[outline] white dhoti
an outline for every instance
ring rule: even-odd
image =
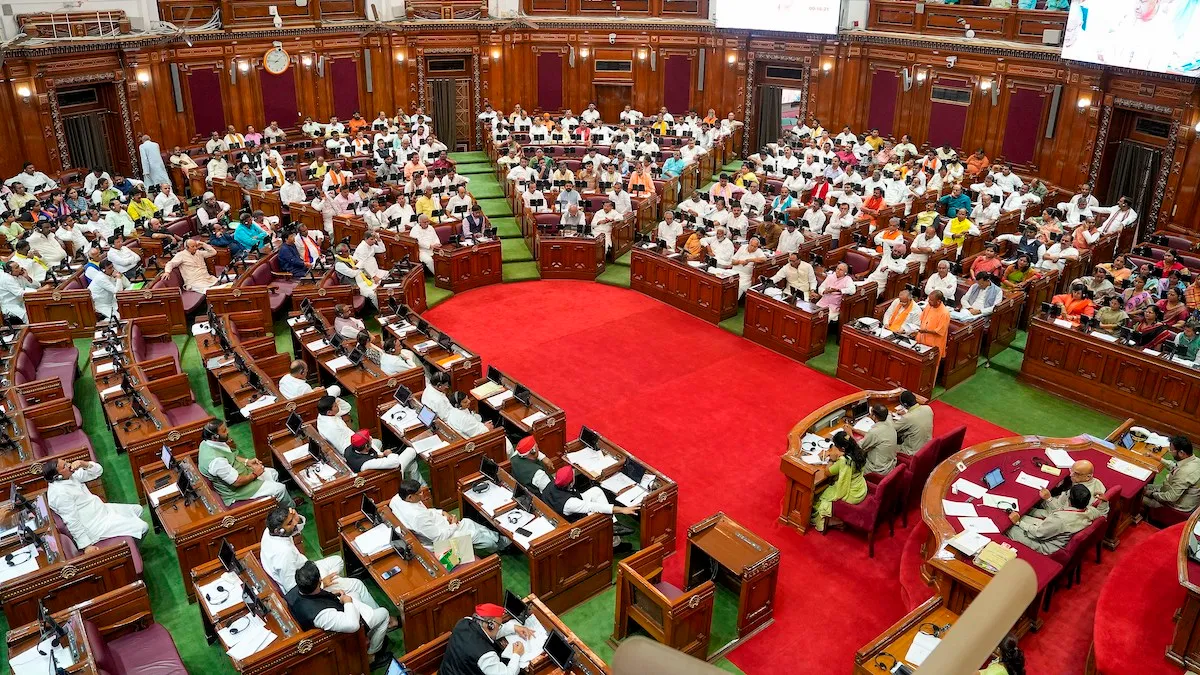
[[[279,476],[277,470],[273,468],[264,467],[263,472],[259,478],[261,484],[258,490],[254,493],[253,497],[256,498],[267,496],[273,497],[282,504],[293,506],[294,502],[287,490],[285,485],[279,481]]]

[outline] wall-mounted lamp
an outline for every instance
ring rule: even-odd
[[[31,89],[27,86],[21,86],[17,89],[17,93],[22,99],[25,103],[29,103],[32,95]]]
[[[1091,99],[1086,96],[1081,96],[1077,102],[1077,111],[1082,112],[1091,105]]]
[[[639,49],[638,54],[639,61],[640,60],[645,60],[647,57],[647,50],[643,49]]]
[[[727,63],[731,65],[737,63],[737,56],[736,52],[730,52],[727,56]]]
[[[312,57],[308,55],[304,55],[301,60],[302,64],[306,67],[310,67],[313,65],[313,61]]]
[[[496,60],[500,59],[501,55],[501,48],[493,48],[491,51],[491,56],[492,60]]]
[[[405,51],[401,50],[396,53],[396,59],[397,63],[403,63],[406,58]]]
[[[136,80],[143,86],[148,85],[150,80],[150,76],[148,72],[144,71],[137,72]]]
[[[921,68],[916,70],[915,78],[918,83],[923,83],[927,78],[928,74],[925,69]]]
[[[1197,122],[1195,126],[1194,127],[1195,132],[1200,135],[1200,122]]]
[[[993,85],[992,80],[984,78],[986,79],[981,79],[979,86],[982,91],[989,91]]]
[[[238,67],[239,71],[243,73],[247,73],[250,69],[250,65],[247,61],[243,60],[238,62]]]
[[[821,68],[822,72],[828,74],[833,68],[833,63],[829,61],[823,61]]]
[[[589,57],[590,53],[590,49],[586,47],[581,47],[579,50],[579,54],[581,58],[585,59]]]

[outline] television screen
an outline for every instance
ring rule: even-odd
[[[840,20],[841,0],[718,0],[715,15],[716,27],[721,28],[780,31],[819,34],[837,34]]]
[[[1200,42],[1194,38],[1200,26],[1200,13],[1193,2],[1134,2],[1130,0],[1074,0],[1069,10],[1062,55],[1063,59],[1194,77],[1200,74]]]

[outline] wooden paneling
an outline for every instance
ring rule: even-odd
[[[709,0],[621,0],[619,4],[621,17],[653,17],[696,18],[707,19],[709,15]],[[612,0],[522,0],[522,6],[526,14],[535,15],[602,15],[611,17],[614,13]]]
[[[871,0],[868,16],[867,27],[872,29],[932,35],[964,36],[965,30],[963,24],[969,24],[976,37],[1042,44],[1043,32],[1049,29],[1064,31],[1068,12],[1058,11],[1007,9],[957,4],[950,5],[926,3],[919,5],[901,0]]]

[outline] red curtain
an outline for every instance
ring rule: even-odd
[[[691,59],[684,55],[670,55],[665,58],[664,67],[664,104],[670,113],[677,114],[686,114],[690,109],[690,102],[692,86],[691,81],[692,68]]]
[[[207,137],[212,131],[225,132],[226,122],[221,92],[220,75],[213,69],[196,69],[189,72],[187,77],[195,135]]]
[[[563,106],[563,54],[556,52],[543,52],[538,53],[537,64],[537,76],[538,108],[544,111],[556,112],[561,110]]]
[[[359,77],[357,61],[351,59],[341,59],[330,62],[327,71],[327,76],[333,79],[334,114],[342,121],[349,120],[355,112],[359,112]],[[368,120],[371,115],[367,115]]]
[[[282,129],[295,125],[298,110],[294,71],[290,68],[281,74],[275,75],[262,71],[260,75],[260,86],[264,116],[261,124],[266,127],[273,121],[277,121]]]
[[[1019,164],[1027,164],[1033,161],[1037,145],[1037,139],[1042,134],[1041,123],[1047,95],[1041,91],[1029,89],[1015,88],[1010,95],[1002,148],[1002,153],[1007,161]]]
[[[873,74],[871,82],[869,115],[867,132],[871,129],[878,129],[881,135],[886,136],[892,134],[896,107],[899,78],[896,72],[884,70],[876,70]]]

